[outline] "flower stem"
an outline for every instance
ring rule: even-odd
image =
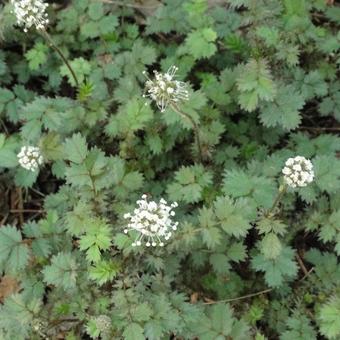
[[[198,125],[192,117],[186,113],[180,110],[177,105],[172,103],[171,106],[172,109],[177,113],[183,117],[189,120],[194,130],[195,134],[196,141],[198,150],[198,154],[200,163],[204,162],[203,161],[203,158],[201,142],[200,138]]]
[[[40,31],[42,35],[48,42],[51,47],[56,51],[63,61],[69,70],[75,82],[77,88],[78,86],[79,88],[79,82],[75,73],[70,64],[62,52],[57,46],[54,42],[51,37],[46,30],[40,30]]]
[[[286,192],[287,188],[287,186],[285,185],[281,185],[279,188],[279,192],[272,206],[269,210],[265,215],[265,217],[272,217],[272,215],[276,207]]]

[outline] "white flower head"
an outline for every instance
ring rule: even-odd
[[[17,156],[19,164],[24,168],[30,171],[34,171],[38,170],[39,166],[43,164],[43,158],[40,151],[39,147],[31,146],[23,146]]]
[[[35,27],[38,30],[43,30],[49,22],[48,15],[46,11],[48,4],[43,1],[39,0],[11,0],[13,7],[13,11],[15,15],[17,20],[17,24],[24,27],[24,32],[27,32],[31,27]]]
[[[176,104],[189,98],[189,94],[187,90],[187,84],[181,81],[175,80],[175,75],[178,69],[176,66],[171,66],[165,74],[159,73],[156,71],[154,71],[154,79],[148,79],[145,84],[146,92],[144,96],[149,98],[156,102],[157,106],[163,113],[167,107],[172,104]],[[142,74],[146,75],[145,70]]]
[[[98,330],[103,333],[107,333],[111,328],[112,327],[111,318],[106,315],[100,315],[96,317],[95,316],[94,321]]]
[[[294,158],[290,158],[286,161],[285,166],[282,171],[285,181],[289,186],[293,188],[300,187],[304,187],[313,181],[314,177],[313,165],[312,165],[311,161],[302,156],[298,156]]]
[[[136,201],[138,206],[131,215],[130,213],[124,215],[124,218],[130,220],[124,232],[127,233],[132,230],[137,231],[138,235],[136,239],[132,244],[132,246],[141,246],[143,239],[147,247],[154,246],[164,246],[164,241],[169,240],[172,235],[172,231],[176,230],[179,222],[173,222],[172,218],[176,215],[172,208],[176,208],[179,205],[175,202],[170,205],[162,198],[158,203],[154,201],[147,202],[147,196],[143,195],[141,200]]]

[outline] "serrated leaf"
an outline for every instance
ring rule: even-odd
[[[87,223],[88,225],[85,234],[80,237],[79,244],[79,250],[86,250],[86,259],[90,262],[99,262],[101,259],[101,251],[106,250],[110,247],[111,243],[111,231],[105,221],[97,219],[90,219]]]
[[[233,243],[229,246],[227,251],[227,255],[229,259],[235,262],[240,262],[244,260],[247,256],[246,248],[241,242],[235,243],[237,242]]]
[[[271,127],[280,126],[287,130],[290,130],[295,128],[300,124],[301,118],[299,110],[304,106],[304,100],[302,96],[295,90],[293,86],[283,86],[278,89],[277,96],[275,100],[271,103],[268,103],[263,106],[260,113],[260,118],[262,123],[267,127]]]
[[[67,290],[71,289],[76,287],[77,272],[78,266],[74,258],[71,253],[64,253],[62,252],[57,255],[54,255],[51,260],[51,264],[45,267],[42,271],[44,277],[44,281],[48,284],[54,285],[57,287]]]
[[[256,59],[250,59],[247,64],[240,68],[240,74],[237,80],[237,87],[240,92],[239,97],[239,103],[242,108],[250,112],[254,110],[257,106],[260,100],[268,101],[272,101],[276,94],[276,86],[272,79],[272,77],[266,60],[262,59],[254,60]]]
[[[284,280],[295,277],[297,272],[297,265],[294,260],[294,251],[288,247],[284,247],[279,256],[275,259],[265,259],[264,255],[260,254],[256,256],[252,259],[252,264],[253,268],[257,271],[261,271],[265,273],[265,280],[267,284],[271,287],[277,287],[281,286]]]
[[[66,155],[66,158],[72,162],[79,164],[80,164],[84,161],[86,157],[88,152],[86,140],[81,134],[77,133],[78,134],[74,134],[71,138],[66,139],[66,140],[64,144],[64,151]]]
[[[29,250],[26,244],[23,243],[22,237],[20,232],[16,228],[9,226],[5,226],[0,228],[0,264],[1,270],[3,270],[7,273],[16,273],[25,267],[28,262],[29,258]]]
[[[143,334],[143,329],[139,324],[135,323],[130,323],[125,329],[123,333],[124,339],[127,340],[145,340],[145,338]]]
[[[268,259],[274,259],[278,257],[280,255],[282,248],[281,242],[275,233],[270,233],[265,235],[261,241],[260,248],[261,252],[267,260]]]
[[[217,36],[216,32],[210,28],[204,28],[199,30],[189,33],[186,39],[185,44],[182,49],[185,52],[192,55],[195,59],[208,58],[212,56],[217,50],[215,43]]]
[[[102,285],[108,282],[113,280],[114,278],[118,273],[120,269],[120,268],[119,264],[113,261],[101,261],[90,267],[89,272],[89,278],[94,281],[100,285]]]
[[[337,339],[340,335],[340,323],[339,319],[340,309],[340,298],[335,296],[330,299],[327,303],[322,306],[319,312],[319,320],[321,333],[329,339]]]
[[[214,209],[216,217],[222,228],[227,234],[238,238],[246,236],[247,232],[251,227],[249,216],[249,211],[247,212],[249,206],[247,201],[242,199],[233,202],[233,200],[227,197],[219,197],[214,203]]]
[[[9,168],[10,168],[14,167],[18,165],[18,162],[16,150],[18,146],[18,142],[16,138],[11,137],[6,139],[5,135],[4,134],[0,134],[0,140],[1,138],[0,147],[0,167]]]
[[[209,258],[209,261],[213,268],[216,273],[221,274],[227,274],[231,268],[231,266],[229,263],[229,259],[226,255],[219,253],[214,253],[216,254],[212,254]]]
[[[25,54],[25,58],[28,60],[29,64],[29,68],[32,70],[38,70],[40,66],[46,62],[47,61],[47,57],[48,47],[44,44],[39,42],[34,45],[34,47],[27,52]]]

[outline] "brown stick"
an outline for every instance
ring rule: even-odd
[[[219,303],[226,303],[240,300],[245,299],[256,296],[268,293],[272,291],[274,289],[270,288],[256,293],[249,294],[235,298],[227,299],[223,300],[213,301],[206,302],[203,304],[207,305]]]
[[[151,9],[156,8],[158,7],[160,3],[156,5],[143,5],[128,3],[123,2],[125,1],[107,0],[100,0],[100,2],[104,3],[111,4],[124,7],[127,7],[141,9]]]
[[[320,131],[340,131],[340,127],[314,127],[302,126],[297,129],[302,130]]]
[[[303,262],[303,261],[298,253],[296,253],[296,257],[301,269],[302,269],[303,273],[304,273],[304,277],[306,277],[308,275],[308,271],[305,266]]]
[[[21,227],[24,223],[24,217],[22,212],[23,208],[23,201],[22,194],[22,190],[21,188],[17,188],[18,200],[18,208],[19,220]]]
[[[44,210],[28,209],[11,209],[10,212],[13,213],[20,213],[18,214],[27,213],[44,213]]]

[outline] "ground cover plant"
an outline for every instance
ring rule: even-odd
[[[283,340],[340,339],[340,159],[340,131],[339,33],[340,7],[332,0],[143,0],[136,1],[92,0],[59,1],[12,0],[0,4],[0,296],[0,339],[107,339],[148,340],[183,339],[216,340],[279,339]]]

